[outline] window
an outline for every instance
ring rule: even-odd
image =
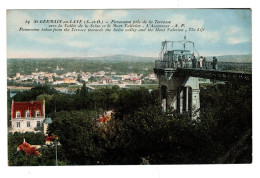
[[[26,119],[27,118],[30,117],[30,113],[28,109],[25,114]]]
[[[36,112],[35,110],[35,117],[40,117],[40,113],[38,109]]]
[[[30,127],[30,121],[27,121],[27,127]]]
[[[20,128],[20,122],[17,122],[17,127]]]
[[[37,121],[37,127],[40,127],[40,121]]]
[[[16,118],[21,118],[21,114],[20,111],[16,111]]]

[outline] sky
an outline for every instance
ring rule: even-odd
[[[124,9],[120,10],[7,10],[7,58],[32,58],[87,57],[115,55],[121,54],[139,56],[154,57],[158,57],[161,49],[161,42],[165,40],[176,41],[184,39],[185,32],[172,31],[160,32],[87,32],[51,32],[35,31],[31,32],[25,31],[19,31],[20,28],[42,28],[47,24],[31,23],[35,20],[87,20],[102,20],[108,22],[112,20],[120,21],[147,20],[171,21],[174,24],[185,24],[186,36],[187,40],[195,41],[195,47],[199,54],[205,56],[214,56],[244,54],[251,54],[252,48],[252,33],[251,10],[247,9],[148,9],[144,10],[140,9],[131,10]],[[204,32],[196,31],[188,31],[191,27],[196,28],[204,28]],[[24,22],[29,19],[30,25]]]

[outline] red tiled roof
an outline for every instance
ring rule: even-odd
[[[49,136],[46,136],[45,141],[54,141],[55,140],[55,136],[53,135]]]
[[[105,77],[104,77],[99,80],[111,80],[111,78]]]
[[[31,145],[26,142],[24,142],[16,148],[18,149],[17,150],[24,152],[26,156],[33,155],[39,155],[39,153],[36,148],[31,146]]]
[[[98,119],[98,122],[103,123],[104,123],[110,120],[112,118],[110,116],[106,115],[107,116],[103,116]]]
[[[28,101],[26,102],[13,102],[12,105],[12,118],[15,118],[16,116],[16,111],[20,111],[21,113],[21,117],[25,117],[25,113],[28,109],[30,112],[30,117],[35,117],[35,111],[39,110],[40,116],[42,116],[43,115],[42,110],[42,105],[43,105],[42,101]]]

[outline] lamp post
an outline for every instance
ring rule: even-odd
[[[55,147],[56,161],[56,166],[58,166],[57,152],[57,137],[55,137]]]

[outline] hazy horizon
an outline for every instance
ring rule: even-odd
[[[50,59],[67,58],[100,58],[104,57],[121,56],[128,56],[132,57],[149,58],[159,58],[159,56],[140,56],[125,54],[116,54],[112,55],[98,56],[79,56],[63,57],[9,57],[6,59]],[[206,55],[203,57],[219,56],[219,57],[222,56],[239,56],[248,55],[252,56],[252,53],[247,53],[249,54],[234,54],[218,55]]]

